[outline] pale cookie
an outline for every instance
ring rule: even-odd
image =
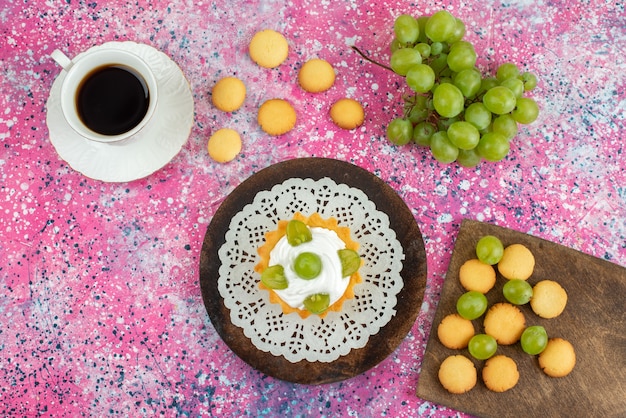
[[[239,79],[235,77],[226,77],[219,80],[212,89],[212,101],[215,107],[220,110],[226,112],[231,112],[239,109],[243,105],[246,95],[246,88],[244,83]]]
[[[343,98],[333,104],[330,110],[330,117],[337,126],[344,129],[353,129],[361,125],[364,121],[364,110],[360,103],[355,100],[347,98]]]
[[[450,314],[444,317],[438,327],[438,337],[441,343],[446,347],[452,349],[462,349],[467,347],[469,341],[475,332],[474,327],[471,321],[463,318],[458,314]]]
[[[441,363],[438,374],[439,379],[444,388],[450,392],[456,394],[464,393],[470,390],[476,385],[477,377],[476,369],[472,361],[463,355],[453,355],[448,357]]]
[[[237,131],[227,128],[216,130],[209,139],[207,147],[210,157],[217,162],[222,163],[228,162],[234,159],[239,153],[242,147],[242,142],[240,136]]]
[[[520,377],[516,362],[509,357],[502,355],[497,355],[487,360],[482,370],[482,378],[487,388],[492,391],[497,392],[503,392],[513,388],[517,383]]]
[[[561,338],[553,338],[548,341],[547,347],[538,356],[539,365],[546,375],[553,377],[563,377],[570,373],[573,369],[576,363],[576,357],[574,348],[570,342]]]
[[[301,87],[307,92],[316,93],[322,92],[327,90],[334,84],[335,78],[335,73],[331,64],[324,60],[315,58],[317,59],[312,59],[303,64],[298,75],[298,80]]]
[[[497,303],[490,307],[486,314],[483,322],[485,333],[494,337],[499,345],[510,345],[515,343],[520,339],[521,335],[525,328],[526,323],[524,315],[518,307],[508,303]]]
[[[280,33],[270,29],[265,29],[255,34],[252,39],[249,45],[249,53],[252,60],[262,67],[269,68],[273,68],[277,67],[284,62],[288,55],[289,46],[287,41],[284,36]]]
[[[548,280],[544,280],[537,283],[533,288],[533,294],[530,303],[532,310],[540,317],[549,319],[559,316],[563,311],[567,303],[568,297],[566,292],[560,284],[554,281]]]
[[[461,267],[459,273],[460,284],[468,291],[476,291],[485,294],[496,284],[496,272],[492,266],[477,259],[469,259]]]
[[[296,120],[296,112],[289,102],[283,99],[269,99],[260,106],[257,119],[263,131],[271,135],[276,136],[281,135],[289,131],[295,126]]]
[[[527,280],[532,275],[535,264],[535,260],[533,254],[528,248],[521,244],[512,244],[504,249],[502,257],[498,264],[498,269],[501,275],[510,280],[515,279]]]

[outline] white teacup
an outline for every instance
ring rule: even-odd
[[[67,72],[62,83],[60,95],[61,109],[66,120],[73,130],[89,140],[108,143],[127,139],[135,135],[149,123],[155,111],[158,98],[156,77],[148,64],[138,56],[129,51],[103,48],[89,50],[72,60],[59,50],[55,50],[50,56]]]

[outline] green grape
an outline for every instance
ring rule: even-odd
[[[469,340],[468,345],[468,349],[471,355],[475,358],[479,360],[486,360],[493,356],[497,350],[497,343],[494,337],[487,334],[476,334]]]
[[[436,75],[440,75],[448,68],[447,65],[447,53],[443,53],[437,54],[439,55],[432,53],[437,56],[435,57],[429,64]]]
[[[474,50],[474,47],[472,43],[468,41],[458,40],[459,41],[451,42],[449,46],[449,50],[451,51],[458,48],[468,48]]]
[[[427,100],[426,103],[427,109],[429,109],[431,111],[435,111],[432,96],[432,95],[429,96],[427,96]]]
[[[338,250],[338,254],[342,267],[342,277],[346,277],[351,275],[357,272],[361,265],[361,259],[359,255],[356,251],[349,249],[342,249]]]
[[[486,297],[484,294],[477,291],[467,291],[458,298],[456,305],[457,311],[464,319],[473,320],[478,318],[486,311],[488,302]]]
[[[506,299],[511,303],[515,305],[523,305],[529,302],[533,294],[533,290],[531,285],[525,280],[517,279],[511,279],[504,284],[503,289],[503,294]]]
[[[409,111],[407,117],[413,125],[422,122],[426,120],[430,114],[429,110],[426,106],[426,97],[422,96],[417,97],[423,97],[424,102],[423,105],[419,104],[413,104]]]
[[[512,78],[517,78],[520,73],[518,68],[516,64],[509,62],[500,65],[497,69],[496,74],[496,78],[501,82],[507,79]]]
[[[411,67],[406,74],[406,83],[412,90],[418,93],[425,93],[429,91],[433,88],[435,80],[435,74],[433,70],[429,65],[419,63]]]
[[[476,245],[476,254],[478,259],[485,264],[494,265],[498,263],[502,257],[504,249],[504,247],[500,239],[495,236],[491,235],[485,235],[479,239]]]
[[[288,287],[288,283],[287,279],[285,275],[283,266],[279,265],[274,265],[266,268],[261,274],[261,282],[266,286],[271,289],[278,289],[276,290],[285,289]]]
[[[314,314],[320,314],[324,312],[329,307],[330,303],[330,298],[329,294],[323,293],[319,293],[317,294],[311,295],[304,299],[303,304],[306,309],[310,312]]]
[[[462,93],[464,97],[469,98],[475,96],[478,92],[481,86],[482,77],[479,71],[472,67],[462,70],[453,76],[453,83]],[[453,53],[451,52],[449,56]]]
[[[407,117],[414,125],[421,122],[426,120],[429,116],[431,111],[429,110],[427,101],[429,101],[427,97],[423,95],[416,95],[411,99],[407,99],[405,103],[405,115],[408,111]]]
[[[481,87],[478,94],[483,93],[484,93],[495,87],[499,85],[499,83],[497,79],[493,77],[487,77],[482,79],[481,83]]]
[[[389,46],[389,49],[392,54],[396,51],[405,47],[395,38],[393,38]]]
[[[400,43],[405,44],[413,44],[417,42],[419,34],[419,26],[417,20],[413,17],[406,14],[402,14],[396,18],[393,29],[396,37]]]
[[[424,59],[428,58],[431,54],[431,46],[427,43],[421,42],[417,44],[416,44],[414,48],[415,49],[419,52],[422,58],[423,59]]]
[[[435,109],[441,116],[450,118],[458,115],[464,109],[465,101],[462,93],[457,87],[449,83],[441,83],[435,90],[433,96],[433,102]]]
[[[534,99],[521,97],[516,100],[516,107],[511,113],[512,118],[516,121],[522,124],[529,124],[533,122],[537,119],[539,113],[539,109],[537,104]]]
[[[438,161],[445,164],[455,161],[458,155],[459,151],[458,147],[457,147],[450,142],[445,131],[438,131],[431,136],[430,141],[431,152],[434,158]]]
[[[426,35],[425,29],[426,23],[430,17],[429,15],[424,15],[419,17],[418,16],[417,20],[419,28],[418,42],[423,43],[429,43],[429,39]]]
[[[520,77],[524,84],[524,87],[525,91],[529,91],[533,90],[536,86],[538,81],[536,76],[534,73],[528,72],[524,72]]]
[[[293,269],[297,275],[301,278],[305,280],[309,280],[313,279],[319,275],[322,269],[322,263],[321,259],[317,254],[310,252],[301,252],[296,258],[293,265]]]
[[[469,122],[463,121],[456,121],[449,126],[447,133],[449,139],[451,143],[460,149],[467,150],[475,148],[480,139],[480,134],[477,128]]]
[[[449,75],[445,74],[442,73],[440,78],[439,79],[439,84],[447,83],[448,84],[453,84],[452,78],[452,74]]]
[[[388,124],[386,132],[389,141],[396,145],[405,145],[410,142],[412,136],[413,126],[410,120],[402,118],[395,118]]]
[[[394,72],[400,75],[405,76],[407,73],[414,65],[422,63],[422,59],[420,53],[416,50],[412,48],[403,48],[399,49],[392,53],[390,60],[390,66]]]
[[[491,112],[499,115],[509,113],[515,108],[516,102],[516,98],[513,92],[509,89],[502,86],[495,86],[487,91],[483,97],[483,103]]]
[[[464,113],[464,117],[466,121],[471,123],[480,131],[486,129],[491,123],[492,115],[490,111],[485,107],[483,103],[479,102],[475,102],[470,105],[466,108]]]
[[[477,149],[480,155],[486,160],[492,162],[496,162],[501,160],[508,154],[510,147],[508,139],[503,135],[497,132],[489,132],[482,135],[478,145],[477,144]]]
[[[497,132],[505,136],[509,141],[517,135],[518,131],[518,127],[517,123],[514,119],[511,114],[505,114],[497,117],[493,120],[492,131]]]
[[[502,81],[500,85],[504,87],[509,88],[514,94],[516,98],[521,98],[524,92],[524,85],[523,81],[518,78],[509,78],[503,81]]]
[[[544,351],[546,347],[548,342],[548,338],[546,330],[543,326],[534,325],[526,328],[522,333],[520,340],[523,351],[531,355],[537,355]]]
[[[440,78],[439,77],[439,82],[442,83],[452,83],[452,79],[455,74],[455,73],[450,70],[447,66],[447,62],[446,62],[444,67],[443,68],[438,74]],[[446,59],[447,57],[447,52],[446,54]]]
[[[429,39],[430,39],[434,42],[446,42],[455,35],[457,21],[455,17],[449,12],[445,10],[440,10],[432,15],[427,21],[425,27],[425,32]]]
[[[442,117],[438,118],[436,125],[439,131],[447,131],[450,126],[454,123],[461,120],[460,115],[450,118],[444,118]]]
[[[455,18],[456,20],[455,28],[453,33],[448,39],[448,43],[453,43],[461,40],[464,36],[466,32],[466,27],[464,23],[461,19]]]
[[[286,228],[286,235],[288,243],[292,246],[297,246],[303,243],[308,242],[312,240],[312,235],[311,231],[306,224],[301,221],[293,219],[289,221]]]
[[[482,160],[482,157],[478,153],[476,149],[467,150],[459,149],[459,153],[456,160],[459,165],[463,167],[469,168],[477,166]]]
[[[444,52],[443,50],[444,48],[444,44],[441,42],[432,42],[434,43],[430,44],[431,48],[431,54],[434,55],[438,55]]]
[[[432,136],[438,129],[431,123],[425,121],[421,122],[414,126],[413,132],[412,141],[418,145],[423,146],[430,146],[430,140]]]
[[[450,69],[455,72],[459,72],[465,69],[469,69],[473,68],[477,60],[477,56],[473,48],[467,47],[456,47],[458,48],[451,49],[447,57],[447,63]]]

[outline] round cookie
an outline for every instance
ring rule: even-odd
[[[257,119],[263,131],[271,135],[276,136],[281,135],[289,131],[295,126],[296,120],[296,112],[289,102],[283,99],[269,99],[260,106]]]
[[[463,318],[458,314],[450,314],[443,318],[438,327],[437,331],[440,342],[446,347],[452,349],[462,349],[467,347],[469,341],[475,332],[474,327],[471,321]]]
[[[212,101],[215,107],[224,112],[231,112],[240,108],[244,102],[246,95],[246,88],[244,83],[239,79],[235,77],[224,77],[216,83],[212,90]]]
[[[364,121],[364,112],[363,108],[359,102],[353,99],[343,98],[337,101],[331,106],[330,113],[330,117],[337,126],[341,128],[351,130],[361,125]]]
[[[535,264],[535,260],[533,254],[528,248],[521,244],[513,244],[508,246],[504,249],[502,257],[498,263],[498,271],[507,279],[516,279],[527,280],[533,272]]]
[[[500,302],[491,306],[485,315],[484,322],[483,322],[485,333],[493,336],[499,345],[510,345],[515,343],[519,340],[522,333],[524,331],[526,322],[523,314],[519,308],[509,303]]]
[[[239,153],[242,147],[242,142],[239,133],[233,129],[223,128],[214,132],[212,136],[209,139],[207,147],[209,155],[216,161],[222,163],[228,162],[234,159]]]
[[[315,58],[305,62],[299,71],[298,80],[300,85],[306,92],[317,93],[328,90],[334,83],[335,79],[335,73],[333,68],[330,63],[322,59]]]
[[[477,291],[484,294],[488,292],[496,283],[496,272],[492,266],[477,259],[469,259],[461,267],[459,271],[459,278],[462,286],[468,291]]]
[[[573,369],[576,363],[576,357],[574,348],[570,342],[561,338],[553,338],[548,341],[547,347],[539,354],[538,360],[540,368],[549,376],[554,377],[563,377],[570,373]]]
[[[487,360],[482,370],[482,378],[487,388],[492,391],[497,392],[503,392],[513,388],[517,383],[520,377],[516,362],[509,357],[502,355],[497,355]]]
[[[444,388],[450,392],[456,394],[464,393],[470,390],[476,385],[477,377],[476,368],[470,359],[462,355],[453,355],[448,357],[441,363],[438,374],[439,379]]]
[[[289,46],[287,41],[281,33],[270,29],[265,29],[255,34],[251,40],[249,46],[249,53],[252,60],[262,67],[269,68],[273,68],[277,67],[284,62],[288,55]]]
[[[530,301],[531,309],[540,317],[548,319],[558,317],[563,311],[567,303],[568,297],[566,292],[560,284],[551,280],[542,280],[533,287],[533,295]]]

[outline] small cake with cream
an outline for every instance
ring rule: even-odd
[[[323,219],[317,212],[308,217],[297,212],[292,219],[279,221],[276,230],[265,233],[265,243],[258,250],[261,261],[255,266],[255,271],[261,274],[260,288],[269,291],[270,302],[280,304],[284,314],[296,312],[303,318],[314,314],[324,317],[329,311],[340,311],[345,300],[354,297],[353,286],[362,281],[359,271],[362,261],[357,252],[359,244],[351,239],[349,227],[339,226],[335,218]]]

